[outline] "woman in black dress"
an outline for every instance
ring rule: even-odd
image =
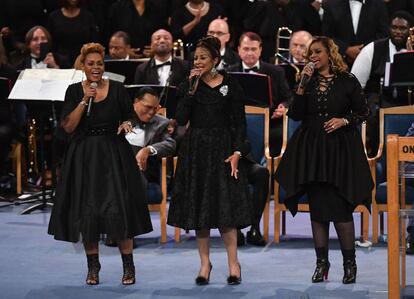
[[[357,269],[355,258],[353,211],[357,205],[363,204],[369,208],[373,183],[360,135],[357,127],[369,117],[369,110],[359,82],[354,76],[346,71],[347,67],[338,53],[338,48],[329,37],[315,37],[309,46],[307,58],[315,66],[306,65],[301,76],[307,75],[311,78],[307,86],[299,85],[294,99],[289,108],[288,114],[292,119],[303,121],[290,140],[276,173],[276,179],[286,192],[286,205],[294,216],[297,211],[298,198],[307,193],[309,201],[312,230],[317,258],[317,265],[311,282],[320,282],[327,278],[330,265],[328,258],[329,222],[333,221],[339,239],[344,261],[344,271],[343,284],[355,283]]]
[[[123,284],[135,284],[135,271],[132,252],[133,243],[132,238],[137,235],[150,232],[152,227],[147,206],[145,202],[145,183],[139,171],[131,148],[123,134],[119,135],[122,130],[130,131],[132,129],[129,122],[120,123],[124,120],[131,119],[134,115],[132,103],[124,87],[119,83],[101,78],[104,72],[104,49],[100,44],[90,43],[82,47],[80,58],[86,77],[85,81],[70,85],[66,91],[65,100],[62,110],[62,128],[72,136],[64,157],[61,179],[57,187],[55,204],[53,208],[48,231],[55,239],[71,242],[78,242],[80,234],[87,255],[88,267],[87,284],[92,285],[98,284],[100,266],[98,254],[98,243],[100,234],[105,233],[113,240],[117,241],[124,267]],[[94,98],[89,117],[87,116],[88,100]],[[90,86],[92,82],[97,83],[97,87]]]
[[[209,257],[209,243],[210,229],[215,228],[219,229],[227,251],[228,257],[229,275],[227,279],[228,284],[241,284],[241,271],[237,256],[237,237],[236,228],[242,228],[251,225],[251,209],[248,194],[246,172],[239,163],[240,153],[244,143],[246,124],[243,100],[243,94],[241,88],[235,80],[224,72],[218,74],[216,67],[220,61],[220,43],[217,38],[210,36],[199,40],[194,57],[194,66],[189,77],[189,82],[184,82],[178,87],[180,98],[177,108],[176,118],[179,125],[186,125],[189,121],[189,126],[180,147],[175,180],[169,211],[168,224],[188,230],[196,230],[197,241],[201,262],[201,268],[195,282],[199,285],[208,284],[210,272],[212,267]]]

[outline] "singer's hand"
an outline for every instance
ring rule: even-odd
[[[150,149],[148,147],[144,147],[139,151],[138,152],[135,158],[136,158],[137,164],[141,171],[145,171],[147,167],[147,161],[150,153]]]
[[[328,121],[324,123],[324,128],[327,133],[331,133],[340,128],[346,125],[343,118],[333,118]]]
[[[194,69],[191,69],[189,77],[190,81],[192,81],[190,80],[194,77],[201,77],[202,73],[202,69],[196,68],[192,68]]]
[[[272,119],[276,119],[282,117],[285,112],[286,112],[286,108],[283,104],[279,104],[277,108],[274,111],[271,117]]]
[[[310,65],[312,64],[310,63],[309,63],[305,65],[301,73],[301,79],[306,75],[310,77],[312,76],[314,71],[314,67]]]
[[[95,98],[97,94],[97,89],[92,87],[89,85],[84,88],[84,100],[87,101],[91,97]]]
[[[230,163],[231,169],[231,176],[232,176],[236,179],[238,179],[238,164],[240,157],[240,155],[236,153],[234,153],[234,154],[228,157],[225,161],[225,163]]]

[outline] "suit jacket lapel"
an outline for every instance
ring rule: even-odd
[[[159,84],[159,82],[157,68],[155,65],[155,60],[152,58],[150,61],[148,71],[148,77],[147,81],[150,82],[155,82],[152,84]]]
[[[359,40],[359,38],[357,38],[361,35],[361,31],[363,31],[364,26],[367,26],[366,22],[369,18],[368,14],[369,10],[367,7],[367,3],[363,4],[361,8],[359,20],[356,35],[356,39]]]
[[[355,37],[354,29],[353,24],[351,11],[349,2],[350,1],[346,0],[342,2],[345,7],[344,12],[345,10],[344,23],[345,28],[349,28],[352,36]]]
[[[145,146],[147,146],[153,138],[154,135],[156,131],[156,120],[153,118],[145,127],[144,131],[145,133],[144,142]]]

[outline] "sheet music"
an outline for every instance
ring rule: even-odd
[[[35,100],[58,101],[64,101],[66,90],[69,85],[78,82],[82,81],[82,71],[73,69],[25,69],[20,75],[9,95],[9,99],[18,100]]]

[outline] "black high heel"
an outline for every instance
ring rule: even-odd
[[[227,279],[227,284],[230,285],[237,285],[241,284],[242,278],[241,270],[241,266],[242,265],[238,264],[240,271],[240,276],[238,277],[234,275],[229,275]]]
[[[123,263],[123,271],[122,284],[125,285],[130,285],[135,284],[135,268],[133,260],[133,255],[132,253],[130,254],[121,254],[122,259]]]
[[[91,285],[98,285],[99,283],[99,272],[101,268],[101,266],[99,262],[99,255],[97,254],[86,254],[87,258],[88,272],[86,280],[86,284]]]
[[[342,279],[343,284],[348,284],[355,283],[356,281],[357,267],[355,259],[348,259],[350,260],[345,260],[343,265],[344,269],[344,273],[343,280]]]
[[[328,279],[328,276],[330,265],[329,261],[326,259],[317,259],[316,266],[316,268],[312,277],[312,282],[315,283],[321,282]]]
[[[209,284],[210,274],[212,270],[212,265],[213,264],[209,263],[210,268],[209,270],[208,277],[206,278],[202,276],[197,276],[195,280],[196,285],[205,285]]]

